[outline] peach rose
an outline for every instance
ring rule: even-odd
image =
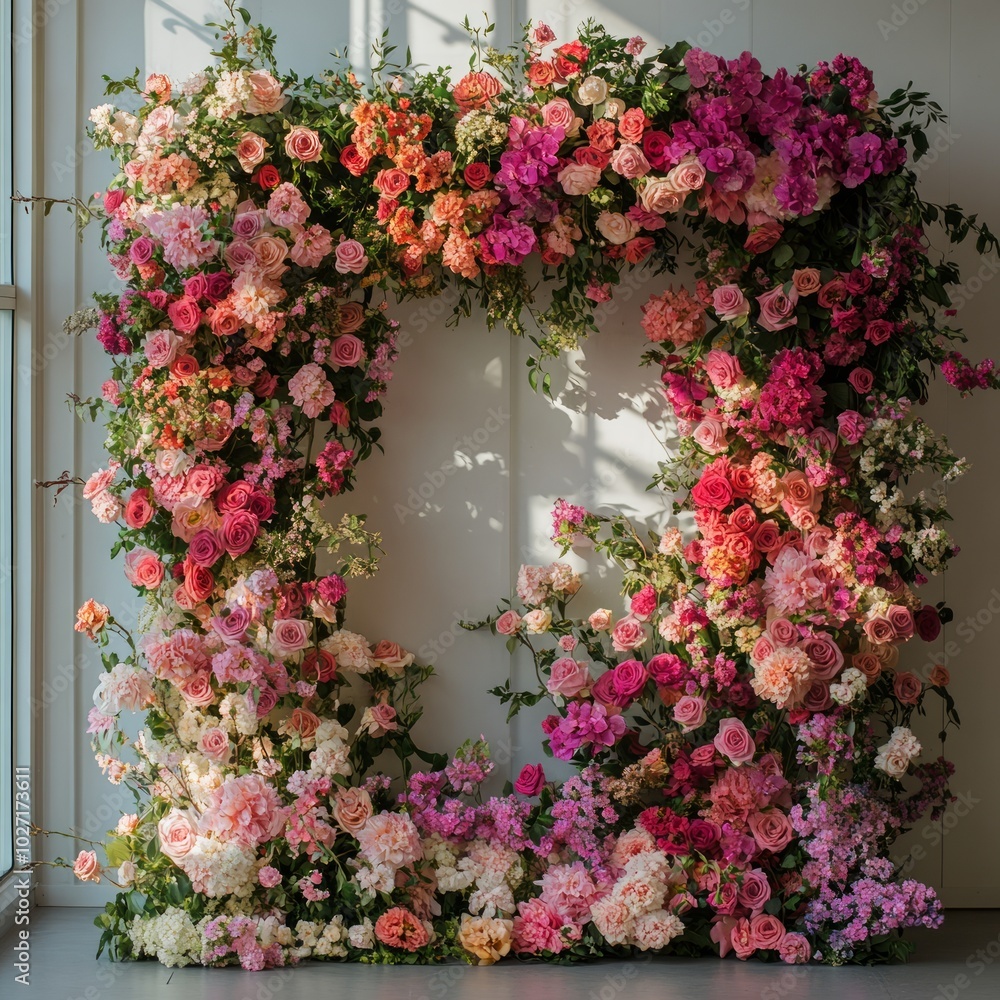
[[[639,202],[645,210],[652,213],[660,215],[677,212],[684,200],[682,193],[677,191],[672,182],[666,177],[655,177],[648,180],[639,192]]]
[[[376,665],[391,674],[400,675],[414,662],[414,654],[406,650],[397,643],[383,639],[373,649],[372,658]]]
[[[248,80],[251,90],[251,96],[246,103],[246,110],[251,114],[270,114],[280,109],[286,101],[281,83],[272,75],[262,70],[252,71],[248,76]]]
[[[706,169],[696,155],[690,153],[668,172],[666,180],[671,183],[676,190],[683,193],[700,190],[704,185],[706,177]]]
[[[310,710],[300,707],[295,707],[285,725],[285,730],[289,733],[298,734],[302,743],[314,740],[316,732],[320,724],[320,718]]]
[[[792,278],[793,285],[800,295],[809,295],[818,292],[823,283],[817,268],[803,268],[794,270]]]
[[[541,110],[544,125],[548,128],[563,128],[567,137],[575,135],[582,124],[582,119],[577,116],[569,102],[564,98],[554,98],[543,106]]]
[[[318,162],[321,158],[323,150],[322,143],[317,132],[304,126],[295,126],[286,135],[284,144],[286,153],[290,158],[304,162]]]
[[[74,627],[76,631],[86,634],[89,638],[96,640],[98,634],[102,632],[110,616],[109,607],[89,598],[78,610],[76,623]]]
[[[635,222],[623,214],[604,210],[598,216],[596,226],[601,235],[609,242],[617,245],[624,244],[638,233],[638,227]]]
[[[176,863],[182,858],[186,856],[194,846],[196,839],[196,832],[187,816],[176,808],[172,808],[159,822],[157,828],[161,852]]]
[[[919,701],[922,690],[922,684],[919,678],[910,672],[897,672],[893,679],[893,688],[896,698],[904,704],[916,705]]]
[[[163,580],[164,572],[163,564],[152,551],[144,547],[137,547],[128,553],[125,558],[125,574],[130,583],[134,586],[152,590],[158,588]]]
[[[592,629],[599,632],[607,630],[612,626],[613,620],[612,612],[608,609],[598,609],[589,616],[588,623]]]
[[[333,818],[342,830],[355,838],[373,814],[373,806],[369,793],[363,788],[350,787],[337,789],[332,810]]]
[[[586,164],[571,162],[558,173],[557,178],[567,195],[576,196],[585,195],[596,188],[600,181],[601,172],[598,167]]]
[[[252,173],[254,168],[262,162],[266,154],[266,150],[269,145],[268,141],[254,132],[246,132],[241,137],[236,149],[236,154],[242,168],[248,173]]]
[[[550,610],[546,608],[538,608],[526,613],[522,620],[527,631],[533,634],[540,634],[547,631],[552,621],[552,615]]]

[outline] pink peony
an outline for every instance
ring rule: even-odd
[[[275,789],[258,774],[250,773],[239,777],[230,776],[212,792],[210,808],[203,814],[200,825],[202,832],[215,834],[219,839],[254,848],[277,837],[285,827],[286,812]]]
[[[420,835],[410,816],[405,813],[382,812],[371,816],[357,835],[362,854],[372,865],[385,864],[396,870],[416,862],[424,856]]]

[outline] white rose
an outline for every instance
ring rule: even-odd
[[[579,85],[577,91],[577,100],[581,105],[590,106],[601,103],[606,100],[608,93],[607,83],[599,77],[591,75],[584,79]]]
[[[610,98],[606,104],[604,114],[605,118],[616,120],[620,119],[626,109],[625,102],[620,99],[614,98]]]

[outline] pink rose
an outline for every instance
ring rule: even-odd
[[[645,211],[660,215],[677,212],[683,203],[684,197],[666,177],[654,177],[647,180],[639,193],[639,201]]]
[[[759,911],[771,896],[771,887],[766,874],[760,869],[752,869],[744,873],[738,893],[738,904],[752,911]]]
[[[884,644],[893,642],[896,637],[896,632],[890,620],[883,616],[876,615],[865,622],[863,629],[868,639],[875,644]]]
[[[782,285],[778,285],[768,291],[758,296],[756,300],[760,308],[759,325],[766,330],[775,332],[795,324],[797,320],[795,310],[798,297],[798,292],[793,288],[786,293]]]
[[[562,186],[565,193],[571,196],[582,196],[588,194],[600,184],[601,172],[596,166],[571,162],[558,173],[557,179]]]
[[[749,313],[750,305],[741,289],[735,284],[725,284],[714,289],[712,293],[713,308],[720,320],[731,321],[744,317]],[[713,350],[710,354],[724,355],[731,357],[727,352]],[[709,374],[714,384],[718,384],[715,379]]]
[[[705,367],[709,378],[715,387],[724,389],[733,387],[744,374],[737,358],[727,351],[712,349],[708,353],[705,359]],[[727,287],[736,288],[736,286],[722,286]]]
[[[520,615],[516,612],[512,610],[508,610],[499,617],[496,623],[497,632],[503,635],[515,635],[520,629],[522,620]]]
[[[780,919],[770,914],[759,914],[751,919],[750,926],[751,941],[755,948],[762,950],[779,950],[785,935],[785,929]]]
[[[630,659],[620,663],[612,670],[612,683],[617,697],[616,702],[623,707],[631,703],[641,692],[645,686],[649,676],[645,666],[640,660]]]
[[[709,416],[702,419],[697,425],[691,435],[694,441],[701,449],[709,454],[720,454],[728,449],[728,443],[725,426],[715,417]]]
[[[364,357],[364,346],[361,340],[351,334],[344,334],[335,338],[332,343],[330,361],[338,367],[356,367]]]
[[[183,338],[172,330],[156,330],[147,335],[144,347],[144,352],[150,365],[155,368],[168,367],[178,354],[183,343]]]
[[[805,964],[810,961],[812,954],[812,948],[807,938],[803,934],[789,932],[785,934],[778,948],[781,960],[788,964]]]
[[[886,342],[891,336],[894,330],[893,324],[889,321],[882,319],[872,320],[866,327],[865,338],[870,341],[873,345],[880,345]]]
[[[382,703],[377,703],[365,711],[362,725],[367,718],[368,735],[377,737],[397,729],[398,725],[396,721],[396,711],[392,706]]]
[[[138,529],[144,527],[154,517],[156,507],[151,502],[150,491],[147,487],[134,490],[125,506],[124,516],[129,527]]]
[[[567,135],[571,134],[583,122],[576,115],[570,103],[564,98],[554,98],[541,107],[543,122],[546,128],[551,129],[562,128]]]
[[[612,640],[614,649],[619,652],[626,652],[643,644],[647,638],[641,623],[631,615],[618,620],[612,631]]]
[[[867,428],[867,422],[861,414],[853,410],[848,410],[838,414],[838,434],[847,445],[855,445],[863,438]]]
[[[140,546],[132,550],[126,555],[124,570],[126,577],[133,586],[145,588],[151,590],[158,588],[163,580],[164,572],[163,564],[155,554],[150,549]]]
[[[210,675],[203,671],[198,671],[190,676],[180,684],[180,691],[185,701],[189,706],[202,707],[212,704],[215,700],[216,694],[213,688]]]
[[[703,697],[691,695],[683,695],[673,707],[673,718],[682,728],[682,732],[687,733],[703,725],[706,718],[706,703]]]
[[[199,748],[203,754],[213,760],[224,763],[228,762],[230,754],[230,743],[228,734],[219,727],[212,727],[203,731],[199,741]]]
[[[92,850],[79,852],[73,866],[73,874],[82,881],[89,881],[100,882],[102,871],[101,867],[97,859],[96,852]]]
[[[613,170],[621,176],[627,179],[634,179],[645,175],[650,169],[650,164],[639,147],[632,143],[622,143],[612,155],[610,163]]]
[[[303,162],[318,162],[322,156],[322,143],[317,132],[304,126],[295,126],[286,135],[284,144],[286,153],[291,159]]]
[[[735,925],[732,927],[730,939],[732,949],[739,959],[744,960],[750,957],[756,949],[753,943],[750,927],[750,921],[745,918],[736,919]]]
[[[336,246],[335,255],[336,259],[335,268],[341,274],[351,273],[360,274],[368,267],[369,260],[362,245],[358,241],[351,239],[344,239]]]
[[[514,784],[514,789],[520,794],[528,796],[535,796],[540,792],[545,783],[545,774],[541,764],[525,764]]]
[[[756,842],[763,851],[778,852],[788,845],[794,836],[794,830],[787,815],[779,809],[773,808],[765,812],[755,812],[749,818],[749,826]]]
[[[624,244],[637,235],[638,231],[638,226],[633,220],[620,213],[605,210],[600,212],[597,218],[596,227],[602,236],[610,243],[616,245]]]
[[[410,185],[409,175],[404,171],[398,168],[389,168],[378,171],[372,186],[387,198],[398,198]]]
[[[903,605],[893,605],[888,609],[887,616],[893,630],[894,636],[897,640],[908,640],[913,636],[915,627],[912,613]]]
[[[704,186],[706,176],[706,168],[695,154],[688,154],[675,166],[667,173],[667,180],[680,192],[698,191]]]
[[[714,738],[714,744],[720,753],[728,758],[734,765],[739,766],[752,760],[756,750],[754,741],[742,721],[734,717],[727,717],[720,722],[718,734]]]
[[[186,856],[194,846],[196,838],[196,832],[186,815],[173,807],[159,822],[157,828],[161,852],[176,863],[182,858]]]
[[[275,621],[271,636],[270,646],[275,655],[283,658],[293,655],[306,647],[309,642],[310,623],[304,620],[295,618],[282,618]]]
[[[862,367],[857,367],[851,371],[848,377],[848,382],[855,391],[861,396],[867,396],[872,390],[874,383],[874,375],[869,369]]]
[[[231,558],[235,558],[246,553],[251,547],[258,534],[259,524],[257,517],[248,511],[240,511],[225,514],[219,530],[220,540]]]
[[[569,657],[561,657],[553,662],[549,677],[546,682],[546,688],[550,694],[557,695],[567,698],[573,698],[591,686],[593,682],[586,661],[576,661]]]
[[[264,70],[255,70],[248,74],[247,81],[250,85],[251,95],[246,104],[246,110],[251,114],[256,115],[273,113],[281,108],[285,102],[282,85],[274,76]]]
[[[218,560],[225,550],[215,531],[210,528],[204,528],[196,532],[189,544],[188,554],[191,560],[198,565],[210,569]]]
[[[829,634],[824,632],[811,636],[804,641],[801,647],[809,658],[813,667],[812,674],[817,680],[830,681],[839,673],[844,663],[843,652]]]

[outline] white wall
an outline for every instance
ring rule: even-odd
[[[631,300],[610,311],[572,372],[553,364],[554,384],[567,389],[555,405],[531,393],[525,381],[525,346],[473,316],[455,331],[431,303],[405,304],[394,311],[412,340],[402,353],[383,419],[385,454],[368,460],[343,508],[366,511],[389,551],[378,579],[355,585],[351,622],[373,639],[392,638],[434,660],[439,674],[428,686],[421,741],[443,750],[480,731],[492,741],[505,773],[540,757],[536,715],[505,727],[503,711],[485,691],[510,675],[525,682],[529,665],[509,659],[500,642],[458,629],[456,620],[485,612],[508,592],[520,561],[549,561],[548,511],[555,496],[624,509],[653,524],[662,523],[669,498],[643,491],[665,446],[643,417],[660,414],[651,374],[635,364],[643,346],[638,307],[665,279],[637,278]],[[453,2],[256,0],[245,5],[279,31],[279,58],[304,73],[325,67],[329,50],[348,48],[357,63],[386,25],[401,52],[408,43],[421,63],[466,62],[460,18],[491,12],[500,44],[519,34],[515,26],[529,17],[548,21],[562,37],[589,15],[621,34],[642,34],[652,44],[684,38],[730,57],[749,47],[767,70],[852,52],[873,68],[882,94],[912,79],[952,113],[952,127],[922,173],[925,195],[939,201],[957,200],[1000,228],[1000,204],[994,179],[1000,119],[996,100],[1000,5],[984,0],[835,0],[678,0],[674,2],[570,0]],[[944,593],[958,614],[939,645],[951,642],[953,688],[965,726],[946,746],[960,768],[954,786],[975,803],[942,837],[933,827],[914,833],[925,854],[913,873],[941,887],[951,905],[1000,905],[1000,858],[992,848],[1000,814],[994,774],[1000,757],[992,732],[1000,684],[993,651],[999,638],[1000,585],[993,494],[999,485],[990,424],[999,412],[993,397],[959,403],[947,386],[927,413],[976,468],[953,492],[956,536],[965,549],[946,585],[928,593]],[[89,752],[84,722],[100,665],[92,646],[71,630],[76,607],[96,595],[127,621],[133,596],[106,554],[114,538],[81,504],[39,498],[37,664],[40,679],[36,789],[44,825],[97,838],[127,804],[123,793],[104,782]],[[109,163],[90,149],[82,131],[89,108],[101,101],[101,75],[125,76],[134,66],[183,74],[204,62],[211,38],[200,25],[223,6],[210,0],[64,0],[43,29],[44,86],[36,137],[45,167],[44,191],[54,195],[86,194],[104,187]],[[53,478],[66,468],[85,475],[102,462],[101,429],[75,423],[63,402],[68,391],[94,395],[104,377],[106,358],[93,339],[69,342],[59,330],[63,318],[111,281],[93,231],[77,246],[64,216],[55,213],[45,223],[40,272],[41,321],[34,334],[42,362],[33,371],[38,439],[35,478]],[[997,261],[971,283],[960,318],[970,332],[972,356],[998,350],[992,322],[1000,302]],[[56,870],[40,877],[40,903],[94,903],[103,891]],[[463,464],[413,513],[399,511],[448,458]],[[583,602],[615,606],[616,585],[595,563]],[[960,255],[971,276],[981,264],[969,246]],[[923,729],[928,752],[935,753],[936,717]],[[958,630],[960,620],[980,614],[979,623]],[[47,855],[76,853],[60,842]]]

